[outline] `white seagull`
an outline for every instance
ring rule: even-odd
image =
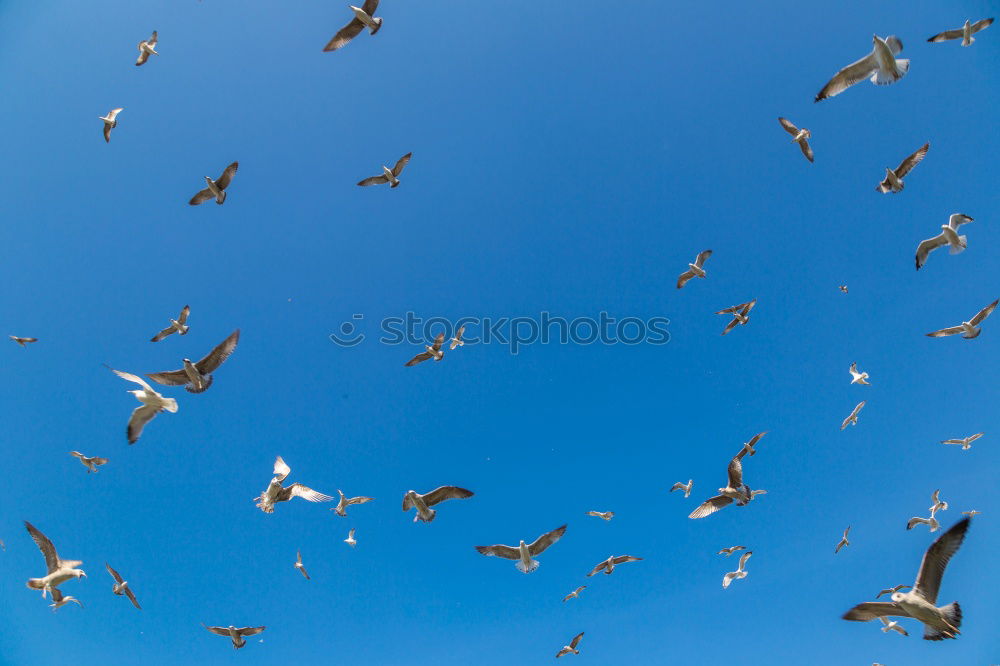
[[[852,377],[851,385],[856,383],[866,385],[871,384],[867,380],[869,376],[867,372],[858,372],[856,363],[852,362],[849,371]]]
[[[189,326],[185,325],[190,312],[189,306],[185,305],[182,309],[177,319],[170,319],[171,325],[163,329],[152,338],[150,342],[157,342],[162,340],[173,333],[177,333],[180,335],[186,335],[189,330]]]
[[[283,488],[281,484],[290,473],[290,468],[283,460],[281,456],[277,456],[274,465],[273,472],[274,476],[265,491],[253,499],[257,502],[256,506],[266,513],[273,513],[275,504],[284,501],[288,501],[295,497],[299,497],[311,502],[322,502],[331,501],[333,497],[317,492],[297,482]]]
[[[787,132],[793,136],[792,142],[798,143],[801,150],[809,162],[814,162],[814,154],[812,149],[807,140],[811,137],[811,132],[804,128],[800,129],[784,117],[779,117],[778,120],[781,125]]]
[[[43,598],[61,584],[73,578],[86,577],[86,573],[77,567],[81,566],[83,561],[64,560],[60,559],[51,541],[29,522],[25,521],[25,527],[43,555],[46,563],[47,573],[43,578],[29,578],[26,584],[28,588],[42,591]]]
[[[630,562],[641,561],[643,558],[627,555],[622,555],[618,556],[611,556],[606,560],[599,563],[587,574],[588,578],[602,571],[607,575],[611,575],[615,569],[617,565]]]
[[[940,525],[933,512],[932,512],[929,518],[917,517],[913,517],[908,521],[906,529],[909,530],[919,524],[925,524],[929,526],[929,530],[932,534],[939,529]]]
[[[402,509],[405,513],[412,508],[417,509],[412,522],[432,522],[436,515],[436,510],[429,508],[448,499],[465,499],[473,496],[474,492],[455,486],[442,486],[422,495],[411,489],[404,494]]]
[[[76,598],[70,595],[65,595],[57,588],[53,588],[51,589],[53,603],[49,604],[53,612],[62,606],[71,602],[75,603],[81,607],[84,605]]]
[[[141,607],[127,581],[123,580],[122,576],[106,562],[106,568],[115,581],[112,592],[116,595],[121,596],[123,595],[127,597],[135,608],[141,610]]]
[[[159,384],[171,386],[184,386],[189,393],[200,393],[206,391],[213,383],[213,373],[226,361],[236,348],[240,338],[240,329],[236,330],[214,348],[202,359],[195,363],[186,358],[182,359],[183,367],[178,370],[147,374],[146,376]]]
[[[691,279],[696,277],[701,278],[706,278],[706,273],[703,267],[705,262],[712,255],[712,250],[705,250],[698,254],[694,262],[688,264],[688,270],[679,275],[677,282],[677,288],[680,289]]]
[[[723,554],[727,557],[731,556],[733,553],[741,550],[745,550],[745,546],[731,546],[733,547],[724,548],[720,550],[717,554]]]
[[[743,482],[743,477],[741,460],[748,449],[744,448],[731,460],[727,468],[728,486],[718,489],[719,495],[710,498],[704,502],[689,515],[689,519],[699,519],[707,516],[729,505],[735,500],[738,506],[743,506],[747,504],[758,494],[762,494],[767,491],[752,491],[748,485]]]
[[[88,457],[77,451],[71,451],[70,455],[78,458],[83,465],[88,468],[88,473],[94,472],[94,473],[98,472],[98,466],[106,464],[108,459],[100,457]]]
[[[373,500],[375,498],[362,496],[347,498],[342,491],[338,489],[339,499],[338,504],[330,511],[334,511],[338,516],[345,517],[347,516],[346,510],[348,506],[358,504],[366,503]]]
[[[242,648],[246,643],[244,637],[258,634],[265,630],[266,626],[252,627],[246,627],[238,628],[231,625],[227,627],[215,626],[211,627],[203,625],[209,631],[215,634],[231,638],[234,649]]]
[[[724,589],[728,588],[734,579],[742,579],[747,576],[747,572],[744,568],[744,565],[751,556],[754,551],[748,551],[742,555],[739,561],[738,568],[736,571],[727,573],[724,576],[722,585]]]
[[[109,368],[122,379],[139,384],[142,388],[138,390],[130,390],[126,392],[133,394],[142,405],[133,411],[128,422],[126,433],[129,444],[133,444],[139,439],[146,424],[162,411],[173,413],[178,412],[178,405],[176,399],[163,397],[141,378],[133,374]]]
[[[231,182],[235,173],[237,172],[239,165],[238,160],[228,165],[218,179],[214,181],[208,176],[205,177],[207,187],[199,191],[190,199],[189,204],[193,206],[204,203],[214,198],[217,204],[222,205],[225,201],[227,196],[225,191]]]
[[[594,511],[588,511],[586,515],[600,518],[605,521],[610,521],[615,515],[613,511],[602,512]]]
[[[959,226],[974,221],[973,217],[958,213],[950,215],[948,224],[941,225],[941,233],[931,238],[921,241],[917,248],[915,258],[916,269],[919,270],[926,262],[930,252],[942,246],[949,245],[949,254],[957,254],[967,249],[967,236],[957,234]]]
[[[988,18],[972,23],[968,20],[964,23],[963,27],[958,29],[945,31],[929,38],[927,42],[940,42],[958,39],[962,39],[962,47],[968,47],[976,40],[971,36],[993,24],[994,18]]]
[[[884,193],[897,193],[903,190],[905,186],[903,179],[913,168],[923,160],[929,149],[929,141],[912,154],[905,158],[895,170],[886,168],[886,177],[876,186],[875,190]]]
[[[848,88],[868,78],[876,85],[886,85],[896,82],[907,73],[910,63],[909,59],[898,59],[894,58],[903,50],[903,44],[895,35],[889,36],[883,39],[873,34],[873,51],[863,58],[840,70],[823,88],[816,96],[815,102],[838,95]]]
[[[297,550],[297,558],[294,567],[302,573],[306,580],[310,580],[310,577],[302,561],[301,552]]]
[[[451,338],[450,343],[449,350],[455,350],[459,346],[464,346],[465,344],[462,338],[465,330],[465,326],[461,326],[463,327],[458,328],[454,337]]]
[[[586,584],[578,587],[572,592],[565,596],[562,601],[565,602],[572,598],[577,598],[581,591],[587,587]]]
[[[417,354],[403,365],[410,367],[432,358],[437,362],[443,360],[444,352],[441,347],[444,342],[445,334],[442,332],[437,335],[431,345],[425,345],[425,351]]]
[[[971,443],[982,437],[985,433],[981,432],[961,439],[952,439],[944,440],[940,443],[951,445],[960,445],[964,451],[971,448]]]
[[[970,511],[963,511],[962,513],[965,515],[969,516],[970,518],[982,513],[976,510],[972,510]]]
[[[947,502],[940,500],[939,495],[940,490],[936,489],[932,495],[932,501],[933,503],[929,510],[932,514],[934,514],[939,511],[943,511],[947,510],[949,506]]]
[[[883,589],[876,595],[876,599],[880,598],[882,595],[887,594],[891,595],[893,593],[897,592],[901,589],[906,588],[910,588],[910,585],[901,584],[890,588]]]
[[[533,543],[527,545],[522,539],[517,547],[504,545],[480,546],[474,547],[478,552],[486,556],[493,556],[516,561],[516,568],[523,573],[527,574],[536,570],[541,564],[533,558],[539,555],[562,537],[568,527],[564,525],[538,537]]]
[[[366,187],[373,185],[389,183],[391,188],[398,187],[400,183],[399,176],[403,169],[408,163],[412,156],[412,151],[401,157],[391,170],[383,164],[383,174],[366,178],[357,183],[358,186]]]
[[[963,338],[969,339],[973,339],[979,336],[981,332],[980,324],[990,315],[1000,302],[1000,298],[978,312],[974,317],[958,326],[943,329],[926,334],[929,337],[944,337],[954,335],[961,333]]]
[[[322,51],[327,52],[336,50],[347,44],[367,27],[373,36],[380,28],[384,19],[374,16],[380,0],[366,0],[361,8],[350,5],[348,6],[356,16],[345,26],[328,42]]]
[[[117,126],[117,122],[116,117],[124,108],[115,108],[108,112],[106,116],[99,117],[103,122],[103,135],[108,144],[110,141],[111,130]]]
[[[899,633],[904,636],[908,636],[908,632],[898,624],[898,622],[894,620],[890,621],[883,617],[879,617],[879,618],[884,626],[881,629],[884,634],[891,630]]]
[[[140,66],[146,63],[150,55],[159,55],[155,49],[158,39],[157,31],[154,30],[151,36],[148,40],[140,41],[138,44],[139,55],[135,65]]]
[[[865,405],[867,401],[862,401],[857,404],[849,416],[842,422],[841,428],[842,432],[848,425],[857,425],[858,414]]]
[[[673,492],[677,490],[684,490],[684,498],[689,498],[693,485],[693,480],[689,478],[689,481],[685,484],[681,482],[676,482],[671,488],[669,492]]]
[[[840,549],[851,544],[848,539],[848,534],[852,526],[848,526],[844,531],[841,539],[836,546],[835,550],[835,554],[839,553]]]
[[[355,529],[351,528],[349,531],[348,537],[343,541],[353,548],[356,546],[357,542],[355,538]]]
[[[751,301],[733,306],[716,312],[716,314],[730,314],[734,317],[726,326],[721,335],[726,335],[734,328],[738,325],[746,325],[749,321],[749,313],[756,304],[756,298]]]
[[[570,653],[575,654],[579,654],[579,650],[576,648],[585,632],[581,632],[573,638],[568,645],[564,646],[557,654],[556,659]]]
[[[745,456],[747,454],[751,456],[755,456],[756,450],[754,447],[759,441],[762,437],[766,435],[768,431],[763,431],[753,436],[748,442],[744,443],[742,452]]]

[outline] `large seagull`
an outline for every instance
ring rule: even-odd
[[[838,95],[848,88],[868,78],[876,85],[886,85],[896,82],[907,73],[910,63],[909,59],[898,59],[894,57],[904,49],[902,43],[894,34],[883,39],[873,34],[873,49],[871,53],[840,70],[823,88],[815,97],[816,102]]]
[[[183,367],[179,370],[147,374],[147,377],[160,384],[171,386],[184,386],[189,393],[202,393],[212,385],[213,379],[212,373],[216,371],[228,358],[234,352],[239,340],[241,330],[237,329],[213,349],[202,359],[196,363],[187,358],[182,359]]]
[[[539,555],[562,537],[568,527],[564,525],[540,536],[532,544],[527,544],[522,539],[517,547],[504,545],[480,546],[475,547],[478,552],[487,556],[493,556],[516,561],[516,568],[526,574],[533,572],[540,566],[539,562],[533,558]]]

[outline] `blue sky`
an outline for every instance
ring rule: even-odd
[[[5,347],[0,402],[8,474],[0,518],[3,663],[36,665],[314,662],[542,664],[578,631],[586,632],[577,661],[594,664],[712,663],[737,655],[744,664],[985,664],[1000,660],[1000,623],[987,579],[1000,533],[996,396],[1000,319],[988,320],[978,340],[928,339],[923,333],[963,321],[998,296],[996,134],[1000,27],[982,32],[973,48],[924,42],[930,35],[995,12],[988,2],[792,3],[510,3],[383,2],[384,28],[332,54],[320,49],[351,14],[339,2],[121,1],[0,4],[0,107],[5,133],[0,268],[4,334],[39,337],[32,348]],[[379,345],[376,321],[409,311],[423,317],[611,316],[669,317],[669,345],[531,345],[514,357],[503,345],[468,345],[435,364],[401,367],[419,347]],[[981,511],[945,577],[940,601],[960,600],[965,616],[959,640],[929,644],[911,619],[909,639],[838,618],[885,587],[912,581],[931,534],[903,529],[909,516],[926,514],[935,487],[952,507],[938,516],[947,527],[970,508]],[[125,444],[125,423],[136,402],[102,363],[136,373],[174,369],[184,355],[198,358],[238,326],[241,345],[202,396],[163,386],[181,410],[157,417],[134,447]],[[912,64],[906,79],[885,89],[864,83],[818,105],[812,98],[833,73],[870,50],[872,33],[900,35]],[[42,559],[21,524],[26,518],[48,535],[64,557],[82,559],[90,577],[63,586],[86,605],[52,612],[23,581],[42,572]],[[266,487],[275,455],[283,455],[295,479],[325,493],[375,496],[343,518],[298,499],[264,516],[250,500]],[[744,469],[749,485],[770,490],[751,505],[692,522],[686,515],[725,481],[725,466],[742,442],[761,429],[770,431]],[[528,540],[565,522],[569,529],[529,577],[472,546]],[[398,506],[405,490],[427,491],[443,483],[469,487],[476,497],[443,505],[435,523],[414,525]],[[939,250],[917,274],[912,252],[956,211],[970,214],[969,250],[957,257]],[[873,192],[884,171],[928,140],[932,149],[897,196]],[[241,162],[225,205],[187,206],[189,197],[233,160]],[[353,183],[412,150],[401,188],[360,188]],[[238,654],[198,623],[269,626]],[[720,578],[737,563],[714,553],[736,543],[753,549],[749,577],[722,591]],[[775,120],[780,114],[812,130],[817,163],[808,164]],[[716,310],[757,297],[753,320],[724,338]],[[151,345],[147,339],[187,302],[192,333]],[[347,350],[327,338],[357,312],[368,340]],[[621,552],[646,558],[607,577],[584,578],[594,563]],[[130,579],[144,610],[112,595],[105,560]],[[706,247],[709,278],[675,290],[676,275]],[[158,29],[160,57],[134,68],[135,44]],[[75,449],[112,460],[95,476],[67,454]],[[936,442],[981,431],[988,433],[968,452]],[[108,146],[97,116],[124,106]],[[872,375],[869,388],[848,384],[852,360]],[[839,423],[864,398],[859,426],[840,432]],[[690,477],[696,482],[689,501],[666,489]],[[291,566],[299,548],[314,580],[306,582]],[[833,547],[849,523],[853,545],[834,557]],[[616,511],[610,524],[584,515],[589,509]],[[586,582],[582,597],[562,605],[562,596]],[[357,550],[340,542],[355,526]]]

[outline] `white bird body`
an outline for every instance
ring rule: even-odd
[[[727,589],[733,580],[742,579],[746,577],[749,573],[744,569],[744,565],[751,556],[754,551],[748,551],[742,555],[739,561],[738,568],[736,571],[727,573],[724,576],[722,585],[723,589]]]
[[[982,437],[985,434],[981,432],[961,439],[951,439],[942,441],[941,444],[956,445],[960,445],[963,450],[969,450],[972,443]]]
[[[852,384],[856,383],[866,385],[870,384],[867,380],[870,375],[866,372],[858,372],[856,363],[852,363],[849,370],[852,377]]]
[[[518,549],[519,553],[519,560],[516,565],[518,569],[525,573],[529,573],[537,569],[539,565],[539,562],[531,557],[530,550],[524,540],[520,540]]]
[[[379,28],[381,24],[381,19],[376,19],[369,15],[364,9],[354,6],[349,6],[358,20],[362,23],[370,30],[370,34],[374,34]],[[387,169],[385,170],[391,174],[391,172]]]
[[[353,548],[356,546],[357,542],[355,538],[355,529],[353,528],[349,530],[349,536],[343,541]]]
[[[962,40],[961,46],[967,47],[976,41],[972,35],[990,26],[994,21],[993,17],[977,21],[974,23],[967,19],[963,26],[958,29],[945,31],[929,38],[927,42],[938,42],[958,39]]]

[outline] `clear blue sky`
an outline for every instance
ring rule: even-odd
[[[1,333],[41,338],[27,350],[5,345],[0,401],[6,474],[0,519],[1,662],[18,665],[231,663],[544,664],[576,633],[585,630],[580,664],[717,663],[736,654],[742,664],[985,664],[1000,661],[1000,623],[991,576],[1000,540],[998,377],[1000,314],[973,340],[926,338],[923,333],[960,322],[1000,295],[997,171],[1000,25],[983,32],[973,47],[925,43],[928,36],[996,12],[990,2],[692,3],[525,3],[383,2],[384,29],[330,54],[320,49],[351,16],[343,2],[63,1],[0,3],[4,223],[0,229]],[[419,347],[366,343],[344,350],[327,337],[356,312],[369,331],[385,316],[596,316],[602,309],[618,317],[669,317],[668,345],[533,345],[514,357],[501,345],[469,345],[436,364],[401,366]],[[952,507],[938,516],[948,526],[970,508],[982,511],[944,578],[941,601],[960,600],[965,615],[959,640],[929,644],[911,619],[908,639],[839,616],[883,587],[912,581],[931,534],[903,529],[908,517],[926,514],[935,487]],[[136,373],[174,369],[184,355],[198,358],[238,326],[241,345],[204,395],[163,387],[181,410],[156,417],[135,447],[125,444],[125,423],[136,402],[102,363]],[[913,66],[904,80],[884,89],[864,83],[818,105],[812,98],[833,73],[870,50],[872,33],[900,35]],[[62,587],[87,605],[53,612],[23,581],[44,571],[41,557],[22,526],[26,518],[52,538],[63,557],[83,559],[89,577]],[[252,505],[280,453],[296,479],[323,492],[377,497],[343,518],[299,499],[266,516]],[[771,491],[751,505],[692,522],[685,516],[725,481],[725,464],[748,437],[770,431],[744,469],[750,485]],[[565,522],[569,529],[529,577],[472,546],[530,539]],[[964,255],[937,252],[915,273],[912,253],[955,211],[975,216]],[[435,523],[414,525],[398,506],[405,490],[466,486],[476,497],[443,505]],[[932,149],[898,196],[873,191],[884,172],[928,140]],[[233,159],[241,163],[225,205],[187,206],[191,195]],[[401,188],[360,188],[353,183],[413,150]],[[240,654],[198,624],[268,625]],[[753,548],[749,577],[723,592],[720,579],[737,564],[714,553],[736,543]],[[752,322],[723,338],[715,310],[757,297]],[[780,114],[813,131],[816,164],[808,164],[775,120]],[[188,302],[192,333],[151,345],[147,339]],[[596,562],[622,552],[646,558],[607,577],[583,578]],[[143,611],[112,595],[105,560],[131,580]],[[676,275],[706,247],[709,278],[675,290]],[[137,69],[135,44],[158,29],[160,55]],[[112,460],[95,476],[67,454],[74,449]],[[124,106],[109,146],[103,142],[99,115]],[[968,452],[936,442],[981,431],[988,433]],[[872,375],[870,388],[848,384],[852,360]],[[840,432],[839,423],[864,398],[859,426]],[[690,477],[696,484],[689,501],[666,489]],[[291,566],[299,548],[314,579],[306,582]],[[834,557],[833,547],[849,523],[853,545]],[[583,515],[591,509],[616,511],[610,524]],[[584,582],[590,587],[564,605],[562,596]],[[357,527],[357,550],[341,543]]]

